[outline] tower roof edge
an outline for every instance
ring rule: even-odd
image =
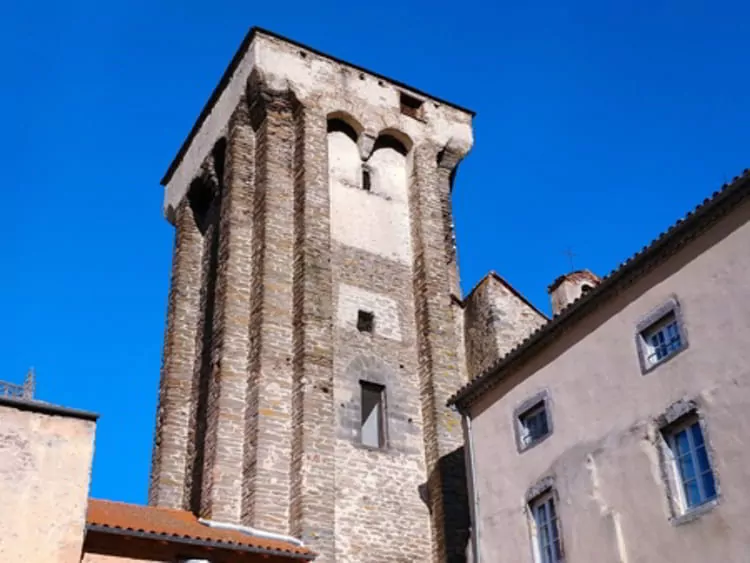
[[[414,87],[366,68],[344,60],[269,30],[256,26],[251,26],[241,43],[198,116],[190,131],[177,152],[160,182],[161,186],[166,186],[181,163],[188,149],[205,121],[212,111],[256,37],[263,36],[283,42],[293,46],[298,47],[318,56],[358,71],[364,72],[379,79],[386,81],[396,87],[417,95],[453,108],[474,117],[477,112],[444,99],[434,96]]]

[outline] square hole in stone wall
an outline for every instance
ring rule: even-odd
[[[358,331],[363,332],[372,333],[374,330],[374,315],[372,312],[361,310],[358,311],[357,326]]]

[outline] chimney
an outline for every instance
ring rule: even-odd
[[[588,270],[578,270],[558,277],[548,288],[548,292],[551,298],[553,315],[557,315],[564,309],[584,294],[596,287],[601,282],[600,278]]]

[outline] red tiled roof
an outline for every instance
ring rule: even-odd
[[[263,538],[236,531],[211,527],[200,523],[195,515],[186,511],[116,502],[96,499],[89,499],[87,515],[87,528],[99,531],[111,530],[116,534],[124,531],[151,536],[158,536],[161,541],[181,541],[204,542],[215,547],[289,557],[293,559],[312,560],[316,555],[307,548],[298,546],[290,542]]]

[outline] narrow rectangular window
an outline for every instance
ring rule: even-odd
[[[530,502],[530,506],[532,521],[532,530],[534,554],[536,563],[561,563],[563,559],[563,550],[559,522],[554,495],[551,489]]]
[[[366,168],[362,168],[362,189],[366,191],[371,191],[371,171]]]
[[[687,512],[716,498],[717,493],[715,480],[700,423],[694,416],[690,416],[684,421],[665,432],[665,437],[670,451],[674,477],[678,490],[682,512]]]
[[[363,445],[375,448],[383,448],[385,444],[385,386],[363,381],[364,382],[360,382],[361,388],[361,441]]]

